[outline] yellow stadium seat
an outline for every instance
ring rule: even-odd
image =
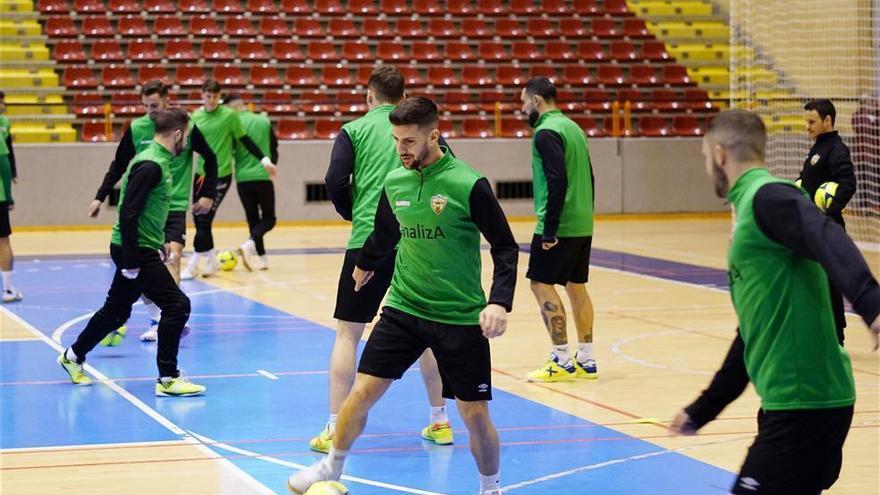
[[[656,36],[661,38],[686,40],[691,39],[703,41],[707,40],[728,41],[730,33],[729,27],[721,21],[690,22],[664,21],[647,23],[648,29]]]
[[[11,13],[28,13],[33,12],[33,2],[30,0],[0,0],[0,13],[8,14]]]
[[[21,44],[2,43],[0,46],[0,60],[11,61],[49,60],[49,49],[43,43],[35,43],[31,44],[27,43]]]
[[[701,85],[720,86],[729,85],[729,70],[725,67],[704,67],[702,68],[688,68],[688,72],[691,79]]]
[[[638,15],[649,18],[656,17],[677,17],[681,16],[704,17],[713,15],[714,8],[712,4],[699,1],[682,1],[670,2],[646,1],[644,2],[628,2],[629,8]]]
[[[723,64],[728,64],[730,47],[724,44],[671,44],[667,46],[667,51],[678,60],[685,63],[688,61],[698,61],[705,62],[714,61]]]
[[[0,36],[37,36],[41,34],[41,26],[36,20],[32,19],[13,20],[3,19],[0,22]]]
[[[51,69],[4,69],[0,74],[0,87],[57,87],[59,83],[58,75]]]
[[[66,142],[76,142],[76,132],[69,123],[57,124],[37,124],[23,123],[19,124],[14,122],[11,129],[14,137],[15,143],[43,143]]]

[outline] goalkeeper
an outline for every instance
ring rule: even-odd
[[[840,225],[845,227],[842,211],[853,196],[856,188],[856,180],[849,149],[834,128],[837,110],[829,99],[817,99],[809,102],[804,106],[807,132],[814,143],[805,161],[797,182],[809,193],[810,197],[815,197],[816,191],[825,183],[832,182],[837,184],[836,191],[829,189],[834,197],[825,210],[826,215]],[[846,321],[844,314],[843,298],[840,292],[829,280],[832,305],[839,343],[843,344]]]

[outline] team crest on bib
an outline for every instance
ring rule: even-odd
[[[436,215],[441,215],[447,205],[448,199],[445,195],[438,194],[431,197],[431,205],[432,209]]]
[[[813,166],[814,166],[818,163],[821,158],[822,157],[818,154],[814,154],[811,158],[810,160],[810,164]]]

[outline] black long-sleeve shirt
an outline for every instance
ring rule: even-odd
[[[544,224],[542,239],[547,242],[552,242],[556,237],[565,201],[568,186],[568,182],[565,164],[565,150],[563,140],[557,132],[546,129],[538,132],[535,136],[535,147],[541,156],[542,166],[546,180],[548,196],[545,209]]]
[[[129,127],[126,131],[118,145],[114,158],[95,196],[97,200],[104,201],[115,185],[121,178],[136,153],[131,131]],[[206,197],[212,199],[216,197],[217,172],[217,158],[197,126],[193,126],[190,136],[192,150],[204,158],[206,176],[204,185],[198,191],[197,198]]]
[[[842,211],[854,195],[856,187],[856,179],[849,149],[840,137],[837,131],[832,131],[818,136],[805,161],[799,178],[802,182],[802,187],[809,193],[812,198],[820,185],[826,182],[838,182],[838,188],[833,201],[825,213],[843,226]]]
[[[832,282],[848,298],[856,312],[869,326],[880,314],[880,287],[858,249],[842,228],[830,218],[824,215],[799,190],[784,184],[775,183],[762,186],[755,195],[753,205],[757,226],[768,238],[790,249],[796,254],[819,262],[824,268]],[[695,402],[685,408],[697,429],[712,420],[731,402],[741,394],[749,381],[743,356],[744,344],[738,333],[722,366],[709,386]]]
[[[138,221],[145,208],[150,192],[160,183],[162,176],[161,166],[152,161],[145,161],[134,164],[129,174],[122,204],[119,213],[119,225],[122,249],[123,268],[131,269],[140,267],[140,248],[138,242],[139,235],[138,230]]]
[[[274,128],[270,127],[270,158],[273,164],[277,165],[279,156],[278,151],[278,140],[276,135],[274,131]]]
[[[8,151],[8,159],[10,164],[11,172],[11,178],[16,180],[17,176],[17,170],[14,152],[12,135],[10,133],[6,138],[6,143]]]
[[[325,175],[325,186],[330,200],[341,217],[348,221],[352,221],[353,209],[353,200],[351,188],[351,177],[354,173],[355,157],[354,145],[344,128],[338,134],[333,145],[329,167]],[[439,142],[440,146],[447,148],[451,154],[455,156],[451,148],[441,135]]]
[[[471,219],[489,243],[494,267],[492,285],[487,303],[501,305],[511,312],[516,281],[516,276],[519,247],[515,240],[503,211],[494,195],[487,179],[483,178],[475,183],[470,193],[469,200]],[[383,192],[380,198],[376,216],[374,230],[364,245],[355,264],[363,270],[374,271],[397,245],[401,236],[399,224],[391,208],[387,195]]]

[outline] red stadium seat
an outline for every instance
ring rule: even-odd
[[[590,137],[601,137],[607,135],[605,129],[598,125],[592,117],[584,116],[575,116],[571,119],[579,125],[586,135]]]
[[[192,14],[206,14],[212,11],[206,0],[178,0],[178,6],[181,12]]]
[[[673,131],[676,136],[701,136],[704,134],[704,130],[696,117],[690,116],[675,116],[673,119]]]
[[[142,11],[142,7],[137,0],[109,0],[109,10],[115,14],[135,14]]]
[[[679,102],[679,98],[676,92],[668,89],[656,89],[652,91],[651,98],[651,106],[655,109],[661,111],[677,111],[681,109],[681,105]]]
[[[521,86],[526,82],[526,78],[520,68],[512,66],[500,66],[496,68],[495,76],[497,83],[506,86]]]
[[[159,80],[169,85],[173,80],[169,75],[165,65],[154,65],[150,64],[139,67],[137,81],[141,84],[151,80]]]
[[[292,32],[287,22],[283,18],[269,17],[261,18],[259,30],[262,35],[267,37],[284,38],[289,38],[292,36]]]
[[[315,9],[319,14],[324,15],[344,15],[346,11],[339,0],[315,0]]]
[[[287,62],[294,61],[300,61],[305,60],[305,56],[302,52],[297,42],[288,40],[278,40],[274,42],[272,49],[272,58]]]
[[[144,0],[144,10],[151,13],[157,14],[159,13],[168,14],[176,12],[176,8],[175,3],[171,0]]]
[[[422,78],[418,69],[414,67],[404,66],[397,67],[404,76],[405,83],[407,87],[415,87],[422,86],[426,85],[426,81]]]
[[[478,93],[478,103],[480,110],[487,112],[494,112],[495,110],[496,104],[500,104],[502,112],[514,109],[510,105],[511,99],[510,97],[512,93],[506,94],[504,92],[496,91],[487,91],[485,90]],[[519,109],[521,105],[518,100],[519,92],[517,92],[517,102],[514,108]]]
[[[406,52],[404,46],[399,43],[392,41],[380,41],[377,46],[377,58],[384,61],[395,60],[401,60],[407,58]]]
[[[665,44],[660,41],[645,41],[642,46],[640,58],[647,60],[654,61],[660,61],[671,60],[672,58],[666,50]]]
[[[623,35],[633,39],[640,39],[653,37],[651,33],[648,30],[645,21],[641,19],[632,18],[630,19],[624,19],[622,30]]]
[[[521,61],[535,61],[543,59],[543,55],[538,45],[531,42],[513,42],[511,46],[511,57],[516,60]]]
[[[618,28],[615,20],[604,18],[597,18],[592,21],[591,25],[592,35],[600,37],[611,37],[609,38],[619,37],[621,33]]]
[[[284,91],[270,91],[265,94],[263,100],[262,108],[271,114],[292,114],[296,112],[296,107],[293,103],[290,94]]]
[[[276,133],[279,139],[293,140],[302,139],[311,139],[312,135],[308,130],[305,122],[300,120],[284,119],[279,122]]]
[[[570,61],[575,59],[576,55],[568,42],[552,41],[548,41],[545,46],[545,57],[553,61]]]
[[[306,57],[316,61],[334,61],[339,59],[339,56],[333,43],[325,41],[310,41],[307,46]]]
[[[593,85],[594,81],[590,69],[586,66],[574,65],[568,64],[563,67],[563,75],[562,79],[563,83],[575,86]]]
[[[79,117],[97,116],[104,115],[104,98],[102,94],[92,93],[84,93],[80,92],[73,95],[72,106],[74,113]]]
[[[510,0],[510,9],[512,13],[518,16],[523,16],[540,15],[542,12],[535,4],[533,0]]]
[[[472,92],[450,91],[445,94],[445,96],[440,104],[440,110],[450,112],[454,114],[465,114],[473,112],[477,110],[477,104],[471,100]]]
[[[119,33],[123,36],[148,38],[153,33],[148,27],[143,17],[139,16],[127,16],[119,19],[118,28]]]
[[[559,34],[554,25],[550,20],[541,18],[533,18],[527,20],[526,27],[526,33],[530,36],[538,38],[556,38]]]
[[[637,59],[636,47],[632,43],[625,41],[613,41],[610,46],[609,54],[611,59],[621,62],[629,62]]]
[[[321,79],[321,83],[329,87],[347,87],[355,85],[355,81],[351,74],[350,70],[344,66],[325,66],[323,69]]]
[[[311,67],[301,66],[289,66],[285,73],[285,82],[294,86],[318,86],[319,84],[318,80],[315,76],[314,72]]]
[[[596,112],[603,112],[611,110],[612,100],[612,96],[608,91],[599,89],[589,89],[584,92],[584,106],[586,110]]]
[[[559,78],[555,67],[548,65],[532,65],[529,71],[529,79],[537,77],[545,77],[551,80],[555,84],[559,82]]]
[[[250,83],[256,87],[279,87],[285,85],[274,65],[265,64],[250,67]]]
[[[444,53],[445,58],[457,62],[471,62],[477,59],[476,55],[470,47],[470,44],[461,42],[456,42],[450,41],[445,44]]]
[[[359,37],[361,33],[356,27],[353,20],[349,18],[334,18],[329,21],[327,30],[329,35],[338,38],[354,38]]]
[[[439,130],[442,136],[446,139],[456,138],[460,136],[455,128],[453,121],[445,120],[441,119],[439,126]]]
[[[467,119],[463,121],[462,126],[461,136],[465,138],[485,138],[494,137],[493,123],[489,120],[477,119]]]
[[[205,16],[198,16],[191,19],[190,24],[190,30],[195,36],[217,37],[221,37],[222,32],[214,18]]]
[[[213,39],[211,40],[206,40],[202,43],[201,52],[202,57],[211,61],[224,60],[232,60],[234,56],[227,42],[221,39]]]
[[[394,37],[395,33],[390,27],[387,21],[383,19],[367,18],[362,24],[361,29],[363,34],[369,38],[389,38]]]
[[[411,44],[411,57],[417,61],[425,61],[442,60],[442,56],[439,51],[436,43],[416,41]]]
[[[487,24],[483,19],[471,18],[466,18],[462,20],[461,27],[462,35],[469,39],[480,38],[492,38],[493,33]]]
[[[521,38],[526,36],[526,32],[523,30],[519,21],[515,19],[502,18],[495,21],[495,34],[503,39],[512,38]]]
[[[127,88],[134,87],[136,83],[132,76],[130,68],[127,66],[110,65],[103,68],[101,79],[103,86],[110,88]]]
[[[604,0],[604,12],[613,16],[632,16],[634,15],[632,11],[630,11],[627,5],[626,0]]]
[[[324,32],[319,21],[313,18],[296,18],[293,30],[295,35],[302,37],[324,37]]]
[[[188,33],[186,29],[183,26],[179,17],[175,16],[160,16],[155,19],[154,26],[155,32],[160,36],[185,37]]]
[[[246,12],[258,15],[266,15],[277,16],[280,12],[280,11],[274,0],[247,0],[246,5]]]
[[[395,16],[409,16],[412,12],[407,4],[406,0],[380,0],[379,7],[379,11],[384,14]]]
[[[94,88],[98,86],[98,82],[93,73],[91,67],[77,66],[72,66],[64,69],[62,77],[63,84],[68,88]]]
[[[670,64],[663,67],[663,79],[665,83],[673,85],[690,85],[692,82],[684,66]]]
[[[160,60],[161,56],[155,43],[151,40],[145,40],[140,39],[129,42],[127,51],[129,60],[136,61],[154,62]]]
[[[67,16],[51,16],[46,19],[45,29],[46,34],[52,37],[76,37],[79,33],[72,19]]]
[[[561,35],[571,38],[580,38],[589,36],[591,32],[588,26],[579,18],[566,18],[560,20],[559,29]]]
[[[60,62],[70,63],[75,62],[84,62],[88,59],[83,46],[79,41],[70,40],[72,41],[57,41],[54,48],[54,59]]]
[[[235,15],[242,14],[246,11],[242,7],[240,0],[212,0],[213,10],[218,13],[225,14],[231,14]]]
[[[138,93],[125,92],[112,94],[110,100],[112,113],[118,116],[127,116],[129,117],[142,115],[143,109],[141,98]]]
[[[315,124],[314,138],[319,139],[335,139],[344,123],[342,121],[334,120],[318,120]]]
[[[596,0],[573,0],[573,10],[577,13],[581,15],[595,16],[602,15],[602,11],[596,4]]]
[[[478,54],[479,58],[488,62],[497,61],[506,61],[511,58],[507,53],[504,46],[501,43],[485,41],[480,43],[478,46]],[[514,42],[514,46],[518,45]]]
[[[102,0],[74,0],[74,10],[79,13],[84,14],[89,14],[104,13],[106,9]]]
[[[461,84],[461,82],[456,75],[453,69],[449,67],[435,66],[430,66],[427,72],[427,80],[430,85],[446,87],[449,86],[457,86]]]
[[[357,41],[347,41],[343,44],[342,51],[342,58],[350,62],[352,61],[371,60],[373,57],[369,44]]]
[[[622,70],[619,66],[613,65],[602,65],[598,67],[597,78],[598,83],[608,86],[618,86],[626,84],[626,79]]]
[[[311,0],[281,0],[281,11],[289,15],[308,15],[313,13],[312,2]]]
[[[262,42],[254,40],[242,40],[237,47],[237,58],[244,60],[268,60],[270,57]]]
[[[661,83],[657,77],[653,66],[647,65],[633,65],[630,69],[630,80],[635,84],[642,86],[653,86]]]
[[[90,17],[84,17],[82,25],[82,33],[88,37],[113,37],[116,33],[108,18],[104,16],[92,16]]]
[[[119,43],[114,40],[95,40],[92,45],[91,52],[92,60],[106,62],[108,61],[117,62],[125,60],[125,56]]]
[[[555,16],[564,16],[572,14],[572,9],[565,0],[541,0],[539,10],[540,12]]]
[[[645,95],[639,89],[622,89],[618,91],[617,99],[623,105],[627,102],[629,102],[631,106],[631,111],[638,112],[650,111],[652,109],[646,100]]]
[[[447,0],[445,6],[448,13],[456,17],[463,16],[471,16],[476,14],[477,12],[471,0]]]
[[[439,38],[452,38],[459,37],[461,34],[452,21],[447,19],[435,18],[431,18],[428,22],[428,28],[427,30],[429,35]]]
[[[505,118],[501,120],[501,137],[506,138],[520,138],[529,137],[531,133],[530,132],[528,122],[515,118]]]
[[[198,58],[191,42],[187,39],[174,39],[167,42],[165,46],[165,57],[174,61],[187,61],[194,60]]]
[[[373,15],[377,14],[376,6],[373,0],[348,0],[347,5],[347,11],[356,15]]]
[[[425,16],[441,16],[447,12],[442,5],[437,0],[413,0],[413,12]]]
[[[68,0],[37,0],[36,6],[38,11],[43,15],[54,14],[66,14],[70,12],[70,6]]]
[[[481,66],[465,66],[462,70],[462,80],[464,84],[473,87],[485,87],[492,86],[494,82],[487,69]]]
[[[508,2],[504,0],[479,0],[477,3],[477,13],[488,16],[505,16],[509,14]]]
[[[343,114],[361,114],[366,113],[367,107],[364,93],[361,91],[354,90],[350,91],[344,91],[337,93],[336,97],[337,105],[337,111]]]
[[[577,57],[584,61],[591,62],[602,61],[606,59],[606,55],[602,46],[600,43],[593,41],[583,41],[578,43],[577,52]]]
[[[567,112],[572,113],[577,113],[583,111],[583,104],[579,101],[579,97],[572,91],[564,90],[558,90],[556,102],[558,107]]]
[[[240,16],[235,16],[237,17],[227,19],[225,25],[225,33],[230,36],[239,37],[247,37],[252,38],[256,36],[257,32],[249,18],[247,18]]]
[[[638,131],[642,136],[649,137],[659,137],[672,135],[672,131],[668,126],[665,118],[657,116],[643,116],[638,119]]]
[[[191,87],[194,86],[200,86],[204,83],[206,79],[204,71],[201,66],[187,65],[179,66],[176,71],[175,83],[181,86]]]
[[[682,107],[689,110],[698,111],[712,111],[717,109],[712,103],[709,98],[707,91],[702,89],[684,89],[684,97],[682,103]]]
[[[106,128],[104,121],[96,121],[88,121],[83,123],[81,134],[81,141],[86,142],[103,142],[115,140],[115,136],[108,137],[105,133]]]
[[[238,65],[230,64],[225,64],[214,67],[213,72],[213,79],[217,81],[224,86],[245,86],[247,83],[242,75]]]

